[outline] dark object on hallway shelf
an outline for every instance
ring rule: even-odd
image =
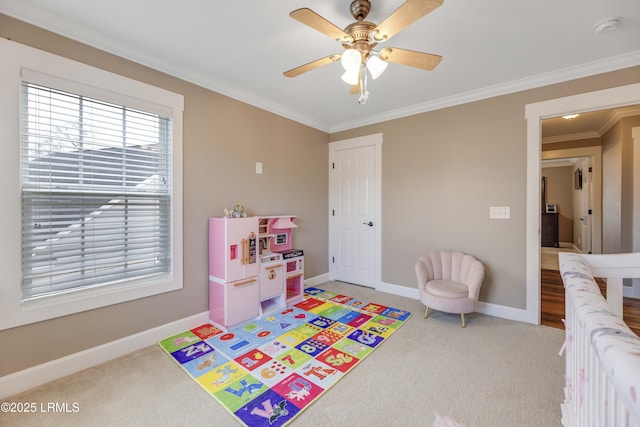
[[[558,213],[542,213],[541,238],[541,245],[544,247],[559,247],[558,224]]]

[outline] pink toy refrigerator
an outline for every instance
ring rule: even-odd
[[[209,218],[209,319],[218,325],[226,328],[251,319],[259,315],[259,297],[258,274],[259,269],[258,250],[258,217],[236,218]]]

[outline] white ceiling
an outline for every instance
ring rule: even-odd
[[[289,17],[288,12],[307,6],[342,29],[354,20],[349,13],[350,0],[191,0],[187,1],[151,0],[0,0],[0,12],[159,70],[324,131],[333,132],[462,103],[640,64],[640,0],[548,0],[526,1],[502,0],[445,0],[443,5],[378,47],[390,46],[442,55],[444,59],[435,70],[428,72],[392,63],[380,78],[369,82],[370,97],[366,105],[360,105],[341,80],[342,69],[338,61],[292,79],[282,76],[284,71],[343,50],[337,42]],[[402,4],[403,0],[371,0],[372,8],[367,20],[378,23]],[[613,16],[623,19],[616,30],[595,34],[594,25]]]

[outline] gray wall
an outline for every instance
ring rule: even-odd
[[[623,122],[619,121],[602,136],[602,155],[603,169],[609,172],[603,175],[603,247],[602,249],[603,253],[621,253],[621,218],[622,174],[622,140],[621,135]]]
[[[332,134],[329,138],[334,141],[375,133],[383,133],[382,162],[382,251],[382,282],[416,288],[413,267],[416,259],[424,252],[446,248],[463,250],[476,256],[485,264],[487,274],[480,293],[480,301],[522,309],[526,308],[526,232],[525,228],[526,206],[526,133],[525,104],[634,83],[640,82],[640,67],[632,68],[506,95]],[[511,206],[511,220],[489,220],[489,206]]]
[[[622,126],[622,182],[621,197],[622,201],[621,206],[622,211],[621,228],[621,248],[622,252],[633,252],[633,224],[634,220],[633,213],[633,183],[634,169],[640,167],[640,165],[634,164],[634,149],[632,131],[633,127],[640,127],[640,116],[621,118]],[[637,217],[634,221],[638,221]]]
[[[173,292],[0,332],[0,375],[5,375],[207,310],[206,218],[222,214],[222,209],[241,201],[252,214],[292,213],[299,215],[293,243],[305,251],[305,273],[308,278],[328,272],[328,151],[327,142],[380,132],[384,134],[382,166],[382,281],[415,289],[414,261],[428,250],[447,248],[464,250],[475,255],[486,264],[487,274],[480,300],[521,309],[525,308],[525,281],[526,124],[524,116],[524,104],[640,81],[639,67],[448,108],[329,135],[177,79],[0,15],[1,36],[177,92],[185,96],[184,131],[184,290]],[[511,206],[511,220],[489,220],[489,206]],[[255,161],[264,162],[264,175],[255,175]]]
[[[603,253],[610,253],[631,252],[633,248],[633,175],[634,174],[632,128],[640,126],[640,116],[623,117],[602,136],[603,158],[603,170],[607,173],[603,174]]]
[[[1,376],[90,348],[208,310],[207,217],[222,216],[224,208],[242,202],[250,214],[297,214],[298,218],[293,240],[295,246],[305,250],[305,277],[313,277],[327,272],[327,254],[328,134],[144,67],[19,22],[0,14],[0,36],[170,90],[184,95],[184,286],[182,290],[6,330],[0,331],[0,371]],[[255,175],[255,165],[258,161],[263,163],[263,175]]]

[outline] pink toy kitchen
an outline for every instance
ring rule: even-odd
[[[292,244],[293,230],[297,228],[295,215],[273,215],[275,216],[233,217],[209,218],[209,317],[212,322],[225,329],[284,308],[289,303],[302,300],[304,291],[304,258],[302,250],[293,248]]]

